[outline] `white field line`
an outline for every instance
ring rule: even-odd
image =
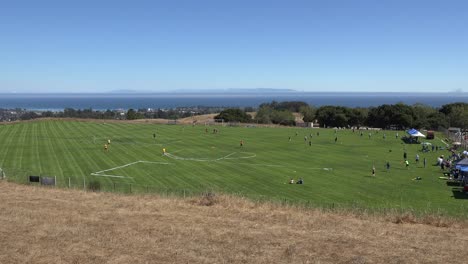
[[[231,156],[237,153],[238,152],[234,152],[222,157],[216,159],[202,158],[185,158],[174,155],[170,153],[166,153],[166,156],[173,159],[179,160],[198,161],[204,162],[211,161],[231,160],[242,159],[252,158],[256,157],[256,154],[254,153],[242,152],[240,153],[247,153],[252,155],[244,157],[240,157],[230,158],[230,156]]]
[[[117,178],[132,178],[134,177],[123,176],[115,175],[101,174],[91,173],[92,176],[108,177]]]
[[[155,164],[168,165],[172,163],[162,162],[144,161],[140,161],[142,160],[138,161],[137,161],[120,166],[92,173],[90,174],[93,176],[113,177],[118,178],[134,178],[132,177],[122,176],[118,175],[102,174],[102,173],[126,167],[139,163],[146,163]]]
[[[265,164],[254,163],[236,163],[234,164],[243,165],[260,166],[271,167],[286,168],[290,168],[290,166],[284,165]],[[317,167],[309,168],[305,167],[302,169],[313,170],[322,170],[329,171],[333,170],[333,168],[329,168]]]
[[[168,153],[166,152],[165,156],[166,156],[173,159],[177,160],[181,160],[198,161],[212,161],[214,160],[204,159],[189,158],[185,158],[174,155],[170,153]]]
[[[449,145],[450,144],[448,144],[444,141],[441,139],[439,140],[446,145],[447,148]]]
[[[96,172],[93,173],[98,174],[104,172],[113,170],[122,168],[133,165],[134,164],[139,163],[142,161],[138,161],[130,163],[124,165],[108,169]]]
[[[181,140],[177,140],[173,141],[170,141],[162,143],[153,143],[152,145],[164,146],[168,146],[172,144],[173,143],[179,143],[184,141]]]
[[[240,159],[245,159],[252,158],[256,157],[256,154],[254,153],[246,152],[242,152],[240,153],[251,154],[250,156],[239,157],[233,158],[225,158],[227,157],[223,158],[229,160]]]
[[[265,164],[249,163],[236,163],[234,164],[241,165],[247,165],[258,166],[273,167],[278,167],[285,168],[288,166],[281,165]],[[226,159],[227,160],[230,158]]]
[[[146,161],[137,161],[140,163],[147,163],[154,164],[169,165],[173,163],[164,162],[160,162]]]
[[[214,160],[214,161],[218,161],[224,159],[225,159],[234,154],[236,154],[236,152],[232,152],[234,153],[231,153],[225,156]]]

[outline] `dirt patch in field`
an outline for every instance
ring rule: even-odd
[[[468,228],[464,222],[447,221],[446,227],[437,227],[403,219],[397,224],[386,217],[367,217],[350,214],[286,207],[265,203],[254,203],[242,198],[214,195],[183,199],[179,198],[163,198],[155,196],[128,196],[104,193],[93,193],[71,190],[51,189],[13,184],[0,181],[0,263],[449,263],[462,261],[468,238]]]

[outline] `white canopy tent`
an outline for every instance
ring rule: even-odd
[[[417,130],[415,129],[411,129],[406,132],[412,137],[421,137],[425,138],[426,136]]]

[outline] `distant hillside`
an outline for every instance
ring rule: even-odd
[[[178,94],[182,93],[197,94],[226,94],[224,93],[232,94],[267,93],[296,93],[300,91],[290,89],[268,88],[231,88],[227,89],[181,89],[166,91],[137,90],[128,89],[116,90],[111,90],[106,93],[113,93],[118,94],[125,93],[123,94],[140,93],[145,93],[152,94],[150,93],[161,94]]]
[[[0,180],[0,235],[0,263],[310,263],[458,263],[463,261],[468,231],[466,223],[438,217],[416,219],[410,215],[401,216],[395,215],[375,217],[343,212],[328,212],[280,206],[272,204],[257,204],[244,199],[224,196],[208,196],[193,198],[163,198],[155,196],[128,196],[105,193],[90,193],[74,190],[50,189],[12,184]]]

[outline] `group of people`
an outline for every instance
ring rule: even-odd
[[[107,152],[109,149],[111,142],[111,141],[112,140],[108,139],[106,144],[104,144],[104,150]]]
[[[302,178],[300,178],[295,182],[293,178],[292,177],[289,181],[289,184],[295,184],[293,183],[299,184],[303,184],[304,183]]]
[[[440,166],[441,170],[445,170],[447,168],[451,168],[452,166],[452,159],[449,158],[447,159],[444,158],[444,155],[442,155],[437,158],[437,165]]]
[[[218,134],[219,132],[220,131],[216,128],[215,127],[212,131],[213,134]],[[205,132],[207,135],[208,131],[208,128],[205,128]]]

